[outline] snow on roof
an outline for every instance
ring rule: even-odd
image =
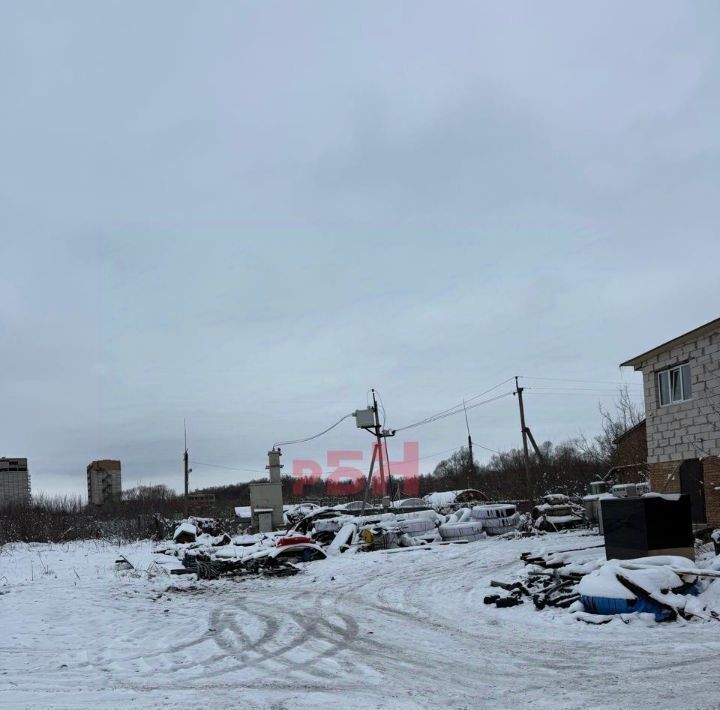
[[[240,506],[240,507],[234,507],[235,515],[240,518],[251,518],[251,506]]]
[[[418,507],[422,507],[428,505],[428,503],[425,499],[417,498],[407,498],[391,502],[393,508]]]
[[[455,501],[460,491],[443,491],[441,492],[433,492],[424,496],[424,500],[432,506],[441,506],[452,505]]]

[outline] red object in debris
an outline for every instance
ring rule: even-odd
[[[287,536],[279,537],[276,542],[276,546],[284,546],[298,544],[305,544],[314,542],[312,538],[305,536],[297,535],[295,536]]]

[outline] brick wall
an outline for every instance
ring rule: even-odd
[[[708,527],[720,528],[720,458],[716,456],[702,458],[706,514]],[[680,493],[680,483],[679,470],[682,460],[649,464],[651,489],[655,492],[664,493]]]
[[[709,526],[720,528],[720,458],[714,456],[703,459],[703,467],[707,521]]]
[[[669,461],[671,462],[653,463],[649,464],[651,490],[660,493],[680,493],[679,467],[682,461]]]
[[[628,431],[617,439],[617,459],[616,463],[620,468],[615,472],[614,477],[617,483],[629,483],[646,481],[648,476],[647,465],[647,434],[645,420]]]
[[[664,352],[651,357],[642,365],[647,426],[648,460],[649,464],[720,455],[720,331],[709,333]],[[659,406],[657,374],[662,369],[688,361],[690,367],[692,396],[690,400]]]

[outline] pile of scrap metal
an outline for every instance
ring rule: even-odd
[[[377,512],[357,517],[343,514],[336,509],[324,509],[313,512],[295,526],[294,531],[310,535],[318,543],[330,546],[331,554],[353,548],[364,550],[386,549],[415,546],[435,542],[471,542],[484,538],[488,535],[499,535],[515,531],[520,521],[515,505],[501,504],[461,508],[448,515],[442,515],[432,510],[423,510],[399,513]]]
[[[218,555],[209,550],[188,551],[182,561],[185,569],[196,574],[201,579],[216,579],[220,577],[232,577],[252,575],[285,576],[297,574],[300,570],[297,562],[307,562],[326,558],[326,553],[310,540],[283,544],[283,537],[275,539],[275,546],[259,547],[231,557]]]
[[[520,519],[514,505],[502,504],[462,508],[449,515],[441,515],[432,510],[385,512],[374,511],[361,516],[350,514],[343,508],[313,508],[289,529],[271,533],[231,536],[226,533],[215,535],[201,532],[193,520],[182,521],[176,528],[172,540],[156,546],[155,553],[175,556],[183,565],[170,571],[174,574],[194,574],[203,579],[249,575],[282,575],[295,574],[300,570],[299,563],[310,562],[349,551],[357,552],[419,546],[434,543],[468,543],[489,536],[515,532]]]
[[[603,548],[602,544],[594,544],[587,547],[536,553],[522,553],[521,558],[529,567],[522,579],[506,583],[493,580],[490,585],[507,593],[496,593],[485,596],[484,604],[493,604],[499,608],[514,606],[524,603],[526,599],[532,601],[536,609],[548,607],[568,608],[581,598],[576,586],[584,575],[600,566],[601,562],[596,559],[598,548]],[[581,554],[590,550],[589,556]]]
[[[173,542],[179,544],[184,544],[197,543],[200,538],[204,538],[204,543],[219,547],[230,543],[231,537],[220,529],[214,521],[208,524],[203,528],[201,522],[197,519],[191,518],[177,525],[173,534]]]
[[[325,558],[326,554],[322,547],[309,537],[288,534],[284,531],[266,534],[229,536],[226,532],[214,536],[200,531],[194,522],[188,520],[178,524],[172,540],[159,544],[154,550],[154,554],[172,556],[180,560],[183,566],[170,570],[171,574],[195,574],[202,579],[216,579],[220,577],[235,577],[245,575],[284,575],[295,574],[300,570],[299,563]]]
[[[291,526],[300,521],[304,517],[315,510],[319,509],[321,506],[315,503],[308,502],[292,505],[284,505],[283,508],[284,524]]]
[[[549,494],[543,497],[543,502],[532,509],[532,517],[536,529],[550,532],[579,527],[586,525],[586,517],[584,507],[575,503],[567,496],[563,494]]]
[[[397,547],[408,547],[435,541],[438,537],[438,528],[446,519],[431,510],[411,512],[400,514],[377,512],[361,516],[348,515],[337,509],[324,509],[315,512],[305,518],[296,525],[292,532],[310,535],[317,542],[327,546],[328,554],[336,554],[351,549],[362,550],[389,549]]]

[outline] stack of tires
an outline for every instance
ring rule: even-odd
[[[475,541],[485,537],[483,530],[483,521],[478,519],[473,519],[472,510],[468,508],[463,508],[450,515],[446,523],[442,524],[439,528],[440,535],[443,540],[450,541],[460,539],[471,541]]]
[[[436,527],[434,518],[426,517],[407,517],[398,521],[397,526],[401,532],[405,533],[413,537],[421,537],[434,536]]]
[[[486,505],[476,506],[472,508],[472,518],[477,521],[482,523],[483,528],[488,535],[498,535],[516,530],[520,521],[520,517],[516,510],[516,506],[509,504],[501,504],[497,505]]]

